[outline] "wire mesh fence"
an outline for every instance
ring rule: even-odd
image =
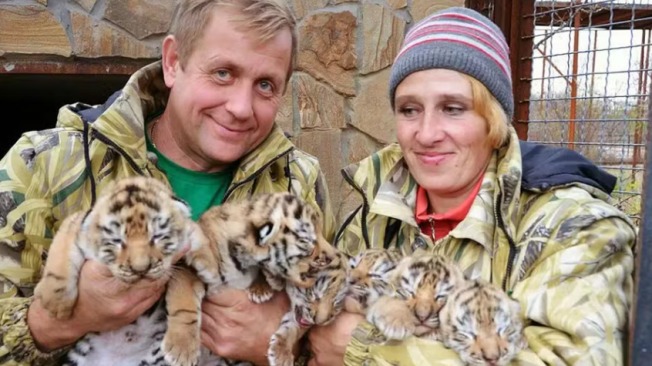
[[[652,0],[585,1],[535,1],[532,14],[524,14],[524,19],[533,18],[534,29],[531,36],[531,74],[523,76],[516,81],[530,84],[530,90],[528,102],[527,139],[534,142],[567,147],[581,153],[618,178],[618,184],[613,194],[615,204],[638,222],[640,218],[647,126],[647,105],[650,68],[650,47],[652,43]]]

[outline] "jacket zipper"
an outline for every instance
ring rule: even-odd
[[[294,148],[289,148],[289,149],[279,154],[272,159],[267,163],[260,168],[245,179],[229,187],[223,198],[222,203],[226,202],[228,198],[233,192],[237,188],[258,177],[262,171],[266,169],[272,164],[285,155],[290,153]],[[288,179],[292,179],[289,176]]]
[[[494,212],[497,218],[499,226],[504,233],[507,238],[509,245],[509,251],[506,272],[506,274],[503,280],[502,287],[507,294],[511,296],[511,290],[507,291],[507,281],[511,276],[513,268],[513,263],[516,253],[516,245],[511,237],[507,232],[503,219],[501,212],[498,210],[499,204],[502,198],[502,191],[498,196],[494,208]]]

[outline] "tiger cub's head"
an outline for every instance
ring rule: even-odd
[[[258,195],[246,200],[232,202],[210,209],[200,219],[200,224],[211,241],[219,246],[224,245],[229,247],[224,250],[242,267],[260,266],[272,275],[285,279],[298,286],[308,287],[314,284],[315,278],[311,274],[310,262],[315,254],[315,250],[318,240],[323,240],[320,217],[312,207],[295,195],[288,193],[271,193]]]
[[[300,326],[307,327],[314,325],[324,325],[329,323],[344,309],[344,301],[347,291],[347,256],[323,241],[318,248],[319,252],[311,264],[315,281],[313,285],[308,287],[287,286],[286,290],[291,301],[295,319]]]
[[[390,282],[392,272],[396,267],[401,258],[401,254],[397,251],[381,249],[368,249],[349,259],[348,292],[345,302],[346,311],[364,314],[367,308],[382,296],[391,294],[391,289]]]
[[[115,277],[127,282],[133,282],[141,278],[159,278],[169,273],[174,255],[186,244],[190,211],[187,205],[175,198],[168,187],[154,178],[144,177],[131,177],[117,181],[104,190],[91,210],[83,220],[81,234],[78,238],[86,242],[81,245],[86,248],[91,257],[107,265]]]
[[[523,335],[523,324],[520,317],[520,305],[501,290],[493,285],[476,281],[469,281],[452,292],[440,313],[442,339],[446,346],[456,351],[468,365],[496,366],[508,364],[515,355],[526,346],[526,341]]]
[[[415,327],[415,336],[432,337],[438,332],[439,322],[439,312],[455,288],[464,282],[464,277],[460,269],[445,257],[423,251],[417,251],[401,260],[394,271],[392,281],[396,297],[404,301],[411,312]]]

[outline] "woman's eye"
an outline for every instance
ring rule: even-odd
[[[401,115],[408,117],[412,116],[416,114],[416,109],[411,107],[402,107],[398,110]]]
[[[445,107],[444,108],[444,112],[451,115],[458,115],[464,112],[465,109],[463,107],[457,106],[447,106]]]

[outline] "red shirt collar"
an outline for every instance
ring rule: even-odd
[[[429,203],[426,190],[419,185],[417,189],[417,195],[415,213],[416,220],[419,225],[424,222],[427,222],[431,218],[436,221],[441,220],[447,220],[461,222],[467,215],[482,185],[483,177],[480,177],[474,188],[467,198],[457,207],[452,209],[447,212],[439,214],[428,214]]]

